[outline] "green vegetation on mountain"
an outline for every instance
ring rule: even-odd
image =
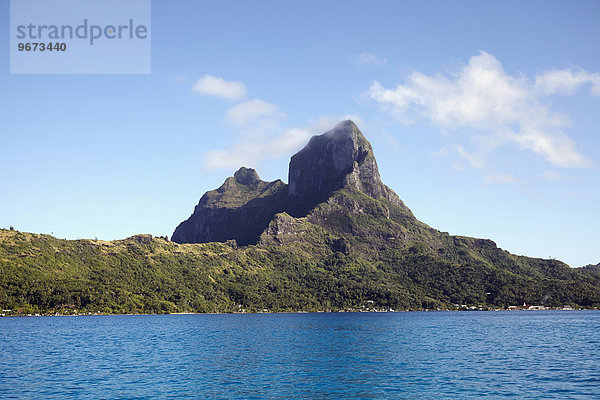
[[[0,307],[13,313],[134,313],[274,311],[299,311],[379,309],[392,308],[396,310],[454,308],[458,305],[502,308],[523,303],[559,307],[565,304],[589,308],[600,308],[600,274],[598,268],[574,269],[559,261],[516,256],[498,248],[492,240],[453,236],[436,230],[417,220],[396,194],[381,182],[370,144],[351,121],[346,121],[330,132],[313,138],[305,148],[291,159],[289,186],[280,181],[262,182],[253,169],[242,168],[219,188],[204,195],[190,218],[178,226],[172,240],[142,235],[111,242],[92,240],[63,240],[48,236],[0,229]]]
[[[591,308],[600,306],[600,274],[592,271],[571,268],[557,260],[544,260],[515,256],[499,249],[489,240],[450,236],[432,229],[414,219],[401,226],[391,218],[394,211],[406,216],[386,200],[375,200],[359,192],[342,190],[335,193],[331,203],[321,205],[305,218],[296,219],[286,214],[278,214],[261,238],[261,244],[237,248],[235,242],[219,243],[180,244],[141,234],[121,241],[63,240],[49,236],[0,229],[0,305],[3,309],[20,310],[24,313],[83,312],[135,313],[261,311],[306,311],[372,308],[416,309],[451,308],[453,304],[500,307],[524,303],[551,306],[570,304]],[[356,211],[348,214],[340,204],[353,205]],[[381,212],[390,209],[390,218]]]

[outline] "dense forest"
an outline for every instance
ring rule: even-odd
[[[405,221],[403,227],[386,226],[394,219],[382,218],[378,208],[394,209],[391,204],[369,198],[361,193],[339,191],[335,201],[320,206],[312,215],[321,218],[327,214],[327,225],[319,226],[306,217],[295,222],[296,235],[278,232],[275,225],[293,217],[281,213],[259,244],[239,247],[232,241],[221,243],[180,244],[147,235],[139,235],[119,241],[69,240],[11,230],[0,230],[0,306],[6,315],[96,313],[252,312],[267,310],[271,312],[298,311],[459,309],[463,306],[488,309],[527,304],[561,307],[566,304],[576,307],[595,308],[600,307],[600,273],[593,269],[573,269],[558,260],[545,260],[516,256],[499,249],[489,240],[450,236],[434,230],[415,220]],[[356,214],[346,212],[338,205],[349,201],[361,201],[363,212]],[[400,243],[382,234],[387,228],[406,235]]]

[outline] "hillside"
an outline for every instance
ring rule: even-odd
[[[591,271],[594,271],[600,273],[600,263],[599,263],[595,265],[590,264],[583,267],[581,268],[583,269]]]
[[[558,260],[544,260],[513,255],[499,248],[492,240],[447,235],[420,222],[393,191],[381,182],[372,147],[353,122],[345,121],[333,130],[313,138],[290,162],[289,183],[261,181],[254,170],[242,167],[219,188],[203,195],[190,218],[177,227],[171,241],[146,235],[110,242],[87,240],[66,241],[47,236],[0,229],[0,307],[23,313],[78,312],[203,312],[331,310],[455,308],[454,304],[482,307],[504,307],[525,303],[557,307],[567,304],[590,308],[600,306],[600,274],[591,269],[573,269]]]
[[[237,248],[233,243],[179,244],[141,234],[121,241],[64,240],[42,235],[0,230],[0,306],[16,313],[70,313],[74,312],[137,313],[259,311],[266,308],[272,311],[307,311],[376,308],[412,309],[453,308],[452,304],[500,307],[523,303],[556,306],[570,304],[591,308],[600,305],[600,274],[572,269],[557,261],[531,259],[502,252],[494,256],[496,266],[486,259],[495,248],[488,242],[469,238],[446,237],[448,248],[458,244],[460,250],[450,256],[454,261],[442,260],[424,244],[416,243],[404,249],[391,249],[371,258],[379,249],[371,247],[363,256],[353,245],[366,245],[359,239],[337,238],[307,221],[300,221],[296,228],[311,239],[287,241],[282,229],[289,217],[281,213],[271,227],[282,242]],[[274,237],[266,233],[265,242]]]

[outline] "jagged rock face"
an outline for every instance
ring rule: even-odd
[[[292,215],[298,216],[304,215],[319,203],[327,200],[334,191],[346,187],[354,188],[374,198],[383,197],[399,205],[405,207],[397,195],[382,183],[372,148],[370,144],[352,121],[348,120],[340,123],[332,130],[318,136],[313,136],[305,147],[291,158],[289,170],[289,194],[295,205]]]
[[[201,243],[205,242],[235,240],[240,245],[252,244],[256,243],[262,231],[266,229],[273,216],[285,208],[287,193],[287,185],[281,181],[267,182],[262,181],[254,169],[242,167],[231,177],[227,178],[223,185],[216,190],[210,191],[203,195],[191,216],[177,227],[171,239],[178,243]]]
[[[292,242],[298,240],[298,237],[302,232],[300,219],[292,217],[286,213],[281,213],[274,216],[268,227],[263,232],[260,237],[259,243],[263,245],[275,244],[280,245],[287,244]]]

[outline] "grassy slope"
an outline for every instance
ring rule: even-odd
[[[556,260],[543,260],[516,256],[497,248],[492,241],[447,235],[431,228],[415,219],[409,212],[385,200],[375,200],[359,192],[340,190],[326,203],[320,205],[305,218],[295,219],[285,214],[280,218],[287,231],[278,234],[276,228],[256,246],[237,247],[233,244],[215,243],[182,245],[144,234],[120,241],[62,240],[50,236],[0,230],[0,307],[29,313],[79,310],[85,312],[228,312],[240,310],[257,311],[266,308],[273,311],[316,310],[373,307],[392,307],[396,309],[413,309],[443,307],[453,304],[506,306],[523,303],[556,306],[568,303],[589,307],[600,306],[600,273],[588,270],[575,270]]]

